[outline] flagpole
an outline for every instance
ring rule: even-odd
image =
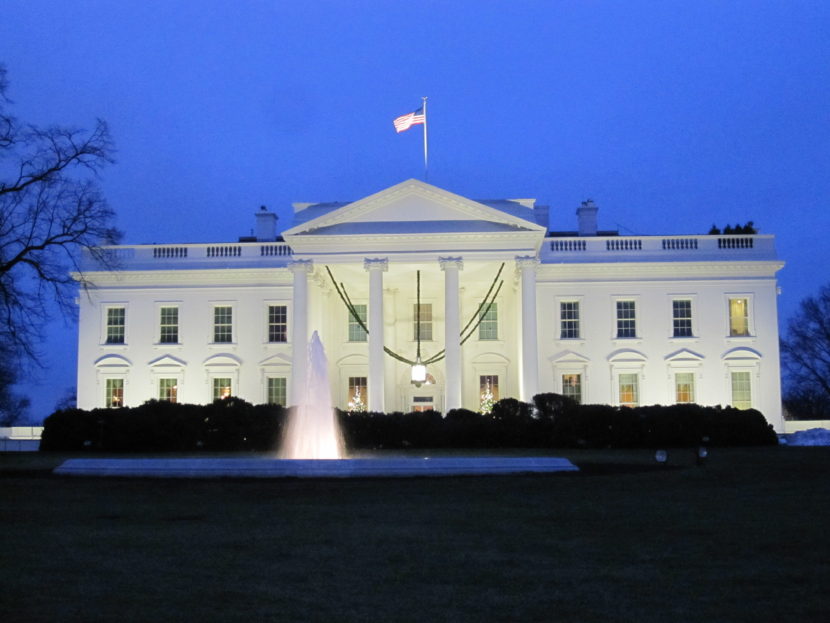
[[[425,182],[429,181],[428,180],[428,142],[427,119],[427,97],[422,97],[423,103],[424,125],[423,123],[424,151],[425,173]]]

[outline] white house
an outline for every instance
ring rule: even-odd
[[[597,230],[597,208],[590,200],[578,207],[575,232],[548,232],[548,209],[531,199],[472,200],[417,180],[409,180],[352,203],[295,204],[294,224],[277,236],[277,216],[263,208],[256,214],[257,236],[223,244],[123,245],[106,249],[114,265],[107,270],[88,259],[84,275],[94,286],[80,297],[78,407],[87,408],[139,404],[151,398],[201,403],[232,394],[254,403],[292,404],[307,369],[306,345],[312,332],[318,330],[328,354],[333,404],[345,409],[357,401],[376,411],[478,409],[484,393],[530,401],[537,392],[558,392],[583,402],[631,405],[691,402],[758,408],[778,430],[782,429],[775,273],[782,267],[770,235],[623,236]],[[426,366],[426,383],[411,382],[418,351]],[[346,302],[365,323],[356,321]]]

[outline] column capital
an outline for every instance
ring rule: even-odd
[[[368,272],[375,270],[378,270],[384,272],[388,270],[388,258],[364,258],[364,269]]]
[[[287,268],[295,274],[300,273],[305,273],[307,274],[312,272],[314,267],[313,264],[313,260],[308,259],[308,260],[299,259],[288,262]]]
[[[521,270],[530,269],[535,271],[537,267],[540,262],[537,256],[516,256],[515,259],[517,269]]]
[[[439,257],[438,260],[441,270],[445,271],[448,269],[454,268],[458,270],[463,270],[463,259],[460,257]]]

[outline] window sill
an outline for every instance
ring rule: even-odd
[[[683,337],[679,336],[671,336],[668,338],[670,343],[696,343],[700,341],[700,336],[687,336]]]
[[[563,338],[559,337],[561,338],[556,338],[555,342],[563,344],[576,345],[583,345],[586,343],[586,339],[581,337],[577,338]]]
[[[731,342],[751,342],[755,341],[757,336],[753,335],[727,335],[725,339]]]
[[[212,349],[233,348],[237,348],[237,343],[233,342],[210,342],[207,346]]]
[[[612,342],[617,345],[626,345],[639,344],[643,342],[643,338],[639,337],[629,337],[625,338],[617,337],[612,338]]]
[[[154,343],[153,346],[154,349],[165,349],[178,350],[184,347],[183,343],[178,342],[176,343],[164,343],[158,342],[160,343]]]
[[[127,343],[102,343],[98,346],[101,348],[116,350],[125,350],[129,347]]]

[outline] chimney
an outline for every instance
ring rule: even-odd
[[[582,202],[581,206],[575,211],[578,218],[578,236],[597,236],[597,214],[598,208],[591,199]]]
[[[277,237],[276,226],[278,218],[276,214],[269,211],[265,206],[261,206],[259,211],[255,214],[256,220],[256,241],[275,241]]]

